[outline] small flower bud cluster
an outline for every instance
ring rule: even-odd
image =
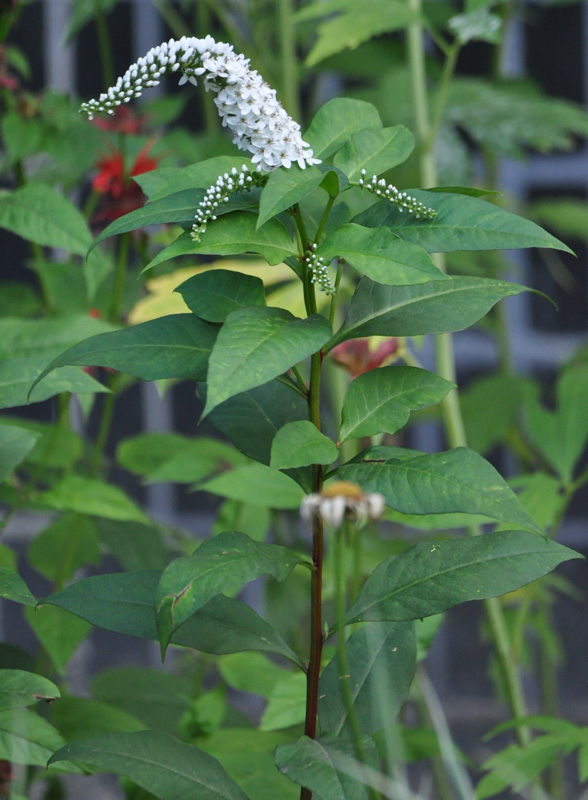
[[[426,206],[415,198],[404,192],[399,191],[396,187],[391,184],[387,184],[384,179],[378,179],[377,175],[373,175],[370,180],[366,180],[366,170],[362,169],[359,181],[359,186],[392,203],[398,207],[401,213],[405,208],[410,213],[414,213],[417,219],[423,218],[428,219],[432,219],[437,216],[437,212],[433,209]]]
[[[306,253],[305,258],[310,274],[310,282],[317,284],[321,291],[328,295],[334,294],[334,288],[330,280],[328,272],[328,266],[322,257],[316,257],[317,244],[313,243],[310,249]]]
[[[195,221],[191,230],[191,236],[194,241],[200,241],[200,237],[206,230],[209,221],[217,219],[217,211],[222,202],[228,202],[230,195],[235,192],[244,191],[250,191],[256,186],[263,185],[268,178],[257,173],[251,174],[246,164],[243,164],[240,173],[234,166],[230,173],[225,173],[218,178],[216,182],[209,187],[195,214]]]
[[[258,170],[269,172],[280,166],[288,168],[295,162],[302,168],[321,162],[315,158],[308,144],[301,139],[300,127],[287,113],[277,99],[276,93],[255,70],[250,69],[248,60],[241,54],[236,54],[231,46],[207,36],[203,39],[184,37],[177,41],[172,39],[153,48],[128,69],[118,81],[97,99],[82,104],[81,109],[92,119],[97,112],[114,113],[115,108],[141,95],[144,88],[158,85],[161,77],[169,72],[182,72],[181,84],[189,81],[195,85],[199,76],[204,75],[204,87],[216,94],[214,100],[222,120],[222,124],[231,130],[234,142],[239,148],[250,152]]]
[[[300,512],[303,519],[311,520],[317,516],[334,528],[340,528],[345,518],[354,520],[361,526],[369,519],[377,519],[382,515],[385,505],[385,497],[378,493],[365,493],[358,485],[348,481],[337,481],[325,487],[321,493],[314,493],[306,496],[301,503]]]

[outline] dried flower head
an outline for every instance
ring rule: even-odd
[[[382,515],[385,504],[385,497],[378,493],[365,493],[357,484],[347,481],[339,481],[330,484],[319,493],[310,494],[303,499],[300,511],[302,518],[309,520],[318,516],[334,528],[340,527],[345,518],[354,520],[360,525],[364,524],[368,519],[377,519]]]
[[[130,67],[118,81],[97,99],[82,104],[81,109],[92,119],[95,113],[104,112],[113,115],[117,107],[141,95],[144,88],[158,85],[161,77],[170,72],[182,72],[181,84],[189,81],[196,85],[198,77],[203,76],[205,89],[216,94],[214,100],[224,125],[231,130],[234,142],[239,148],[250,152],[258,170],[269,172],[281,166],[288,168],[295,162],[302,168],[320,162],[307,143],[302,140],[299,126],[287,113],[276,97],[276,93],[255,70],[250,69],[248,58],[234,52],[233,47],[207,36],[203,39],[183,37],[179,40],[172,39],[153,48]]]

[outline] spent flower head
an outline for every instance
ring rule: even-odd
[[[172,39],[153,48],[135,63],[105,92],[98,98],[82,104],[81,110],[86,112],[91,120],[98,111],[113,115],[117,107],[141,95],[144,88],[158,85],[162,76],[171,72],[182,72],[180,84],[188,82],[196,84],[198,77],[202,76],[205,89],[216,94],[214,100],[223,123],[232,133],[234,142],[239,148],[252,154],[251,159],[259,171],[269,172],[281,166],[288,168],[295,162],[302,168],[321,162],[313,156],[313,150],[302,139],[299,125],[287,113],[276,97],[276,93],[250,65],[249,59],[234,52],[233,47],[207,36],[203,39],[184,37],[178,40]]]
[[[385,501],[384,496],[378,493],[366,493],[355,483],[348,481],[338,481],[330,484],[319,493],[314,493],[306,496],[302,501],[300,511],[302,518],[308,520],[319,517],[334,528],[339,528],[346,518],[356,521],[361,526],[369,519],[378,519],[384,511]]]

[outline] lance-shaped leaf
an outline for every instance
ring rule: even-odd
[[[396,623],[383,622],[368,625],[353,633],[346,642],[346,649],[348,673],[342,677],[338,654],[334,656],[320,676],[318,712],[322,731],[336,736],[352,731],[350,713],[354,715],[360,732],[371,735],[392,722],[408,695],[416,668],[416,639],[414,623],[400,622]],[[342,687],[342,680],[347,681],[351,698],[351,708],[349,708]]]
[[[261,464],[248,463],[229,471],[225,471],[195,486],[197,490],[207,491],[238,502],[249,503],[269,508],[284,509],[298,509],[303,497],[302,489],[291,477]]]
[[[352,299],[349,311],[342,327],[328,344],[328,350],[344,340],[372,335],[393,336],[411,336],[452,332],[465,329],[479,320],[502,298],[519,294],[527,288],[516,284],[496,280],[470,277],[460,277],[409,286],[385,286],[365,278],[361,280]]]
[[[483,535],[447,541],[418,543],[399,556],[392,556],[379,565],[368,578],[347,614],[347,623],[372,620],[410,620],[434,615],[462,602],[483,599],[513,591],[554,569],[559,563],[583,556],[551,540],[523,531],[501,531]]]
[[[264,574],[270,575],[279,581],[285,580],[297,564],[308,564],[307,560],[284,547],[257,542],[238,532],[221,534],[202,543],[193,555],[175,560],[166,568],[160,580],[155,597],[157,626],[163,654],[175,630],[207,602],[221,593],[234,593],[246,583]]]
[[[428,207],[434,208],[438,215],[433,219],[417,219],[416,215],[403,212],[388,202],[377,203],[357,216],[353,221],[366,227],[379,228],[384,226],[405,240],[419,245],[429,252],[443,252],[541,247],[555,248],[568,252],[572,252],[567,246],[533,222],[480,199],[460,194],[407,190],[409,194]]]
[[[211,354],[207,380],[207,398],[203,417],[228,398],[269,381],[317,351],[328,341],[330,334],[330,325],[324,317],[315,314],[305,319],[296,318],[283,308],[257,308],[239,309],[230,314],[221,329]]]
[[[123,330],[99,334],[75,345],[52,361],[41,373],[31,388],[31,394],[35,385],[56,368],[68,365],[101,366],[118,370],[147,381],[168,378],[189,378],[200,381],[205,377],[209,356],[218,331],[217,326],[208,323],[191,314],[174,314],[145,322]]]
[[[155,618],[154,599],[161,575],[159,570],[138,570],[140,571],[93,576],[74,583],[43,600],[44,604],[56,605],[103,629],[139,638],[159,640]],[[172,644],[219,655],[250,650],[274,652],[300,665],[299,659],[272,627],[248,605],[236,599],[220,594],[209,601],[173,633],[171,640]]]
[[[42,506],[62,511],[71,511],[115,520],[141,522],[149,525],[149,520],[138,506],[121,490],[115,486],[101,481],[72,474],[68,474],[39,496],[39,502]]]
[[[41,434],[16,425],[0,424],[0,482],[4,481],[16,466],[24,460],[28,454],[35,446],[38,439]]]
[[[193,240],[188,230],[157,255],[148,265],[146,270],[177,256],[199,254],[226,255],[253,253],[261,255],[271,265],[275,265],[287,258],[297,254],[297,247],[283,224],[275,219],[271,219],[257,230],[256,225],[256,216],[246,211],[235,211],[210,222],[199,242]]]
[[[62,748],[50,758],[49,765],[66,759],[90,765],[100,770],[126,776],[161,800],[221,800],[247,800],[247,796],[231,778],[216,759],[194,746],[178,741],[174,736],[154,731],[140,731],[131,733],[112,733],[71,743]]]
[[[524,529],[540,533],[541,529],[500,475],[483,457],[466,447],[461,447],[435,454],[427,454],[417,451],[400,448],[374,447],[359,455],[356,463],[349,463],[339,468],[341,478],[358,483],[364,490],[383,494],[387,505],[405,514],[418,514],[462,512],[477,514],[519,526]]]
[[[150,201],[143,206],[115,220],[103,230],[90,246],[89,254],[101,242],[107,238],[123,233],[144,228],[151,225],[166,223],[175,223],[185,228],[190,227],[194,223],[195,213],[205,194],[205,190],[190,188],[175,192]],[[231,196],[228,202],[221,204],[215,213],[219,216],[238,210],[257,207],[258,197],[249,192],[245,192]]]
[[[42,183],[31,183],[10,193],[4,193],[0,200],[0,226],[39,245],[63,249],[75,254],[84,255],[91,243],[91,235],[83,215],[71,202],[53,189]]]
[[[335,156],[334,165],[344,173],[352,181],[357,181],[361,177],[363,168],[369,177],[386,171],[405,161],[414,149],[415,142],[413,134],[401,125],[377,130],[364,130],[351,136]]]
[[[281,212],[293,206],[313,191],[325,179],[323,174],[317,167],[312,166],[301,169],[297,164],[293,164],[290,169],[277,169],[270,173],[267,183],[261,193],[257,228],[261,227],[264,223]]]
[[[27,585],[14,568],[10,567],[0,567],[0,597],[29,606],[35,606],[37,601],[29,590]]]
[[[263,281],[258,277],[224,269],[215,269],[200,273],[188,279],[174,290],[180,294],[191,311],[199,317],[207,321],[218,323],[223,322],[230,313],[240,308],[266,305]]]
[[[317,740],[304,736],[292,744],[283,744],[276,747],[275,762],[278,769],[295,783],[305,787],[320,796],[321,800],[367,800],[369,793],[369,787],[361,781],[364,764],[358,761],[355,744],[347,740],[327,735],[321,735]],[[375,766],[377,758],[374,742],[367,737],[361,744],[368,763]]]
[[[339,452],[333,441],[319,431],[314,424],[307,420],[286,423],[278,432],[273,440],[271,454],[271,467],[275,469],[284,469],[307,466],[313,464],[330,464],[338,458]]]
[[[256,168],[244,154],[241,156],[219,156],[179,168],[162,168],[145,173],[135,177],[136,182],[138,182],[152,201],[186,189],[206,189],[215,184],[219,176],[230,173],[234,167],[239,171],[244,164],[252,171]]]
[[[312,148],[316,158],[326,159],[337,150],[353,135],[364,129],[382,129],[382,124],[378,111],[372,104],[359,100],[344,98],[335,98],[321,106],[313,118],[304,136],[304,140],[308,142]]]
[[[7,711],[0,712],[0,759],[18,764],[44,767],[53,752],[64,744],[64,739],[54,727],[46,720],[37,714],[27,709],[11,709]],[[59,764],[58,771],[82,773],[80,769],[70,764]]]
[[[431,406],[441,401],[455,385],[435,374],[415,367],[391,366],[369,371],[359,376],[350,384],[343,402],[340,440],[345,441],[349,439],[375,435],[384,432],[392,434],[404,426],[408,419],[411,411]]]
[[[61,696],[56,685],[44,677],[18,669],[1,669],[0,674],[0,711],[33,705],[42,700],[52,701]]]
[[[423,248],[402,240],[385,228],[375,230],[355,224],[347,224],[330,233],[321,246],[317,249],[316,254],[328,262],[337,257],[342,257],[360,272],[373,280],[383,284],[396,286],[418,284],[433,280],[442,280],[447,277],[433,264],[430,256]]]

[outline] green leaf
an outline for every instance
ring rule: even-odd
[[[585,109],[580,105],[542,94],[530,81],[508,81],[490,82],[482,79],[457,77],[452,82],[444,115],[448,122],[460,127],[483,150],[497,155],[521,159],[527,157],[529,147],[542,152],[571,150],[577,145],[576,135],[585,138],[588,133],[588,119]]]
[[[284,733],[268,732],[260,731],[250,727],[236,728],[220,728],[199,741],[199,745],[206,751],[216,755],[225,768],[247,794],[250,798],[279,798],[279,800],[297,800],[300,791],[276,770],[273,761],[273,755],[276,745],[289,741],[290,737]]]
[[[271,265],[275,265],[287,258],[297,254],[297,248],[283,224],[276,219],[271,219],[260,228],[256,229],[256,216],[246,211],[236,211],[221,216],[216,220],[211,221],[199,242],[193,240],[189,231],[184,233],[170,245],[163,250],[147,265],[146,270],[177,256],[200,254],[229,255],[248,253],[260,254]]]
[[[495,44],[500,43],[502,24],[501,17],[495,14],[490,13],[487,8],[479,8],[472,11],[454,16],[448,21],[448,28],[462,45],[474,40],[489,42]]]
[[[513,591],[547,573],[564,561],[581,557],[578,553],[542,537],[522,531],[505,531],[447,541],[420,542],[400,555],[388,558],[370,575],[347,614],[347,622],[387,620],[406,620],[432,616],[462,602],[487,598]]]
[[[130,571],[146,569],[162,570],[169,561],[170,549],[166,540],[168,533],[164,526],[147,525],[125,521],[116,521],[99,518],[95,522],[101,540],[107,550],[119,563],[123,569]]]
[[[185,190],[196,189],[206,189],[215,183],[219,176],[229,173],[234,168],[240,171],[242,166],[246,165],[250,169],[255,169],[250,160],[244,154],[240,156],[219,156],[180,168],[161,168],[136,177],[143,190],[149,197],[151,201]]]
[[[264,507],[282,509],[298,509],[303,497],[303,492],[299,485],[289,476],[258,463],[250,463],[222,473],[194,487],[200,491],[205,491],[241,502],[247,502]]]
[[[44,677],[18,669],[0,669],[0,712],[8,710],[32,705],[42,700],[52,701],[61,696],[58,687],[53,683]]]
[[[242,692],[254,693],[267,699],[271,693],[275,684],[286,677],[289,677],[292,673],[278,666],[267,657],[258,652],[246,652],[227,655],[218,660],[218,667],[223,680],[232,688]]]
[[[342,327],[326,346],[329,350],[342,341],[371,335],[396,336],[413,336],[426,334],[451,332],[465,329],[479,320],[502,298],[519,294],[527,289],[517,284],[482,278],[461,277],[410,286],[396,287],[384,286],[365,278],[361,280],[352,299],[349,311]]]
[[[34,447],[39,437],[39,434],[19,426],[7,424],[0,424],[0,482],[4,481],[12,472],[16,466],[22,462]]]
[[[316,255],[322,257],[327,263],[337,257],[342,257],[361,273],[380,283],[394,286],[423,283],[432,280],[442,280],[446,277],[433,263],[429,255],[423,248],[402,240],[385,228],[375,231],[371,228],[365,228],[355,224],[347,224],[329,234],[317,250]]]
[[[25,405],[29,389],[48,362],[67,348],[88,336],[112,328],[108,324],[85,315],[61,318],[36,320],[9,318],[0,320],[0,408]],[[56,376],[51,376],[45,384],[31,393],[30,402],[39,402],[61,392],[83,393],[104,392],[108,390],[80,369],[68,368]]]
[[[51,757],[50,764],[66,759],[89,764],[100,770],[124,775],[162,800],[176,800],[180,797],[189,800],[246,800],[246,796],[225,771],[216,759],[192,745],[186,744],[169,735],[153,731],[140,731],[133,733],[112,733],[68,744]]]
[[[41,373],[31,388],[31,393],[38,382],[55,369],[70,364],[109,367],[148,381],[169,378],[188,378],[199,381],[205,377],[208,360],[217,332],[217,327],[200,319],[192,314],[174,314],[145,322],[123,330],[99,334],[75,345],[52,361]]]
[[[318,37],[306,60],[306,66],[311,67],[328,57],[349,48],[353,48],[377,35],[403,28],[416,19],[413,13],[406,4],[397,0],[370,0],[369,5],[359,4],[350,0],[340,0],[335,3],[330,3],[328,7],[324,3],[316,4],[321,14],[329,13],[334,10],[342,10],[343,13],[318,25]]]
[[[146,524],[150,522],[144,514],[118,487],[90,478],[69,474],[58,482],[50,489],[39,495],[39,501],[43,506],[62,511],[71,511],[116,520],[141,522]]]
[[[308,419],[308,405],[303,397],[278,381],[272,380],[265,384],[234,396],[218,406],[211,412],[209,418],[213,425],[230,439],[240,451],[251,458],[266,464],[270,463],[272,441],[278,430],[289,422]]]
[[[260,278],[233,271],[220,269],[214,269],[195,275],[177,287],[174,291],[180,293],[185,302],[192,312],[202,319],[215,323],[224,322],[226,318],[231,312],[241,308],[266,305],[264,286]]]
[[[523,507],[518,499],[499,474],[482,456],[467,448],[461,447],[445,452],[430,454],[399,448],[375,447],[359,455],[360,463],[350,463],[338,468],[341,478],[358,483],[364,490],[383,494],[388,505],[405,514],[419,514],[461,512],[484,515],[490,518],[510,523],[541,534],[539,526]]]
[[[91,686],[93,700],[111,705],[140,721],[144,726],[172,734],[178,734],[181,718],[190,704],[192,696],[191,680],[183,676],[151,668],[134,666],[132,667],[120,667],[103,671],[93,678]]]
[[[35,606],[37,601],[30,592],[26,584],[15,569],[11,567],[0,567],[0,597],[30,606]]]
[[[415,146],[414,136],[408,129],[400,125],[378,130],[364,130],[352,135],[335,156],[334,165],[344,173],[352,181],[357,181],[361,178],[363,168],[369,177],[386,171],[402,163],[409,157]]]
[[[515,423],[518,412],[521,406],[525,381],[519,376],[498,373],[491,375],[486,375],[477,380],[460,393],[460,401],[468,446],[484,455],[505,438]]]
[[[192,188],[178,191],[154,201],[148,202],[143,206],[116,219],[103,230],[92,243],[90,251],[107,238],[130,231],[144,228],[151,225],[174,222],[181,225],[191,225],[194,221],[195,212],[205,193],[204,189],[196,189]]]
[[[338,653],[334,656],[321,675],[319,685],[319,701],[318,706],[321,731],[338,736],[343,732],[348,733],[352,730],[347,706],[342,688],[342,681],[347,679],[352,701],[352,709],[361,733],[371,735],[392,722],[408,695],[416,668],[416,637],[413,623],[376,623],[365,626],[353,633],[346,642],[348,674],[341,677]]]
[[[0,197],[0,226],[38,245],[63,249],[79,255],[85,255],[91,243],[92,238],[83,215],[71,202],[46,184],[32,183]]]
[[[90,519],[77,513],[67,513],[60,516],[31,541],[28,551],[29,564],[48,579],[60,585],[69,580],[75,571],[82,566],[98,565],[101,559],[100,546],[96,527]]]
[[[325,159],[335,152],[354,134],[366,129],[378,130],[382,128],[382,123],[378,111],[372,104],[359,100],[344,98],[334,98],[320,107],[313,118],[308,129],[304,135],[304,140],[308,142],[312,148],[315,157]]]
[[[588,364],[566,369],[558,380],[557,389],[557,408],[554,412],[544,409],[535,398],[529,394],[524,402],[524,426],[533,444],[567,484],[571,482],[575,466],[585,448],[588,438],[588,410],[586,400],[588,393]]]
[[[325,176],[317,167],[311,166],[301,169],[297,164],[293,164],[289,169],[277,169],[270,173],[267,183],[261,193],[257,225],[258,229],[267,221],[281,212],[293,206],[309,194],[323,182]]]
[[[246,459],[231,446],[221,441],[207,437],[192,438],[177,434],[152,433],[139,435],[126,440],[119,445],[117,456],[120,465],[137,474],[144,476],[147,482],[167,482],[190,483],[202,480],[215,472],[244,463]]]
[[[557,736],[540,736],[523,748],[513,744],[491,757],[482,765],[484,769],[491,770],[478,784],[476,788],[476,796],[482,800],[498,793],[507,787],[512,787],[517,793],[528,784],[554,761],[556,757],[564,748],[562,741]]]
[[[256,542],[243,534],[234,532],[220,534],[215,538],[204,541],[191,556],[174,560],[166,569],[161,577],[155,596],[156,619],[163,653],[169,643],[173,633],[202,606],[214,597],[222,593],[233,593],[252,580],[264,574],[270,575],[279,581],[285,580],[297,564],[308,564],[307,560],[284,547]]]
[[[350,384],[343,401],[341,430],[339,436],[341,441],[384,433],[392,434],[404,426],[408,420],[411,411],[435,405],[453,388],[453,384],[433,373],[415,367],[389,366],[369,371],[359,376]]]
[[[325,318],[317,314],[301,320],[283,309],[254,307],[235,311],[230,314],[220,331],[210,357],[207,381],[207,398],[203,416],[227,399],[247,390],[264,384],[319,350],[330,337],[330,325]]]
[[[483,200],[461,194],[432,192],[409,189],[408,193],[426,206],[434,208],[438,215],[433,219],[418,219],[414,214],[402,213],[392,204],[382,201],[364,211],[351,221],[373,228],[386,227],[403,239],[419,245],[429,252],[443,252],[545,247],[558,249],[572,253],[568,247],[534,223]]]
[[[77,33],[96,17],[99,13],[104,14],[108,14],[116,4],[117,0],[77,0],[75,5],[69,18],[69,22],[65,37],[66,42],[71,42]]]
[[[38,437],[34,447],[27,456],[26,464],[42,465],[47,468],[56,469],[65,469],[72,466],[82,455],[83,446],[81,438],[70,429],[56,424],[47,423],[29,419],[3,417],[4,421],[11,424],[17,424],[33,433]]]
[[[65,672],[69,661],[77,648],[90,631],[90,626],[83,620],[61,609],[48,606],[40,606],[25,609],[25,617],[50,658],[55,668],[62,676]]]
[[[302,724],[305,718],[306,677],[302,672],[290,674],[275,683],[269,695],[268,703],[263,714],[259,730],[266,731],[274,731]]]
[[[307,466],[313,464],[330,464],[338,458],[339,452],[333,441],[319,431],[314,424],[307,420],[288,423],[278,431],[272,443],[271,458],[271,468],[276,469],[283,469]]]
[[[276,749],[275,762],[278,769],[295,783],[306,788],[320,796],[321,800],[367,800],[369,793],[369,787],[360,780],[364,765],[358,761],[354,743],[327,735],[322,735],[317,739],[311,739],[305,736],[299,739],[294,744],[282,744]],[[369,751],[369,762],[375,765],[376,757],[375,746],[369,739],[362,743],[365,750]]]
[[[228,530],[238,530],[244,533],[256,541],[265,541],[271,525],[272,517],[270,509],[265,507],[249,503],[232,500],[225,500],[218,511],[212,531],[213,536]]]
[[[66,741],[71,741],[112,732],[131,732],[145,729],[146,725],[125,711],[112,705],[105,703],[80,697],[64,697],[51,708],[51,720]]]
[[[64,740],[50,723],[30,710],[24,709],[0,712],[0,759],[18,764],[44,767],[55,750],[64,744]],[[80,772],[82,771],[70,765],[63,765],[67,772]]]
[[[158,636],[155,622],[154,597],[161,573],[154,570],[145,570],[137,572],[95,576],[79,581],[47,598],[42,602],[63,608],[104,629],[131,636],[156,640]],[[172,644],[218,654],[257,650],[277,653],[298,664],[298,658],[268,624],[247,605],[235,599],[220,595],[211,600],[182,625],[172,636]]]

